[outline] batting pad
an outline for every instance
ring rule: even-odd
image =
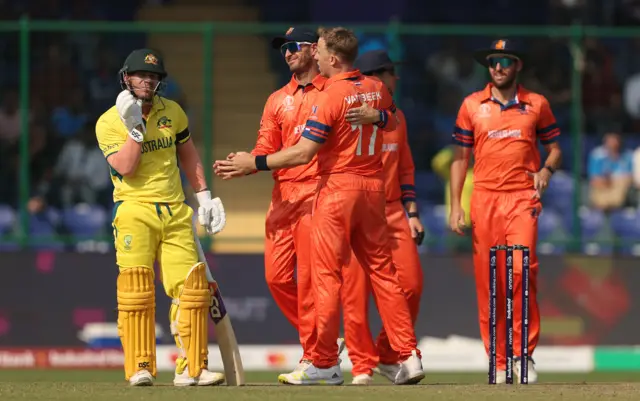
[[[177,329],[181,347],[187,358],[189,377],[199,377],[203,368],[207,368],[208,360],[208,314],[211,295],[205,270],[207,266],[203,263],[197,263],[190,271],[186,279],[179,298],[177,322]]]
[[[137,267],[122,270],[117,278],[118,330],[124,352],[125,364],[125,376],[127,380],[140,370],[146,369],[155,377],[157,372],[156,365],[155,306],[155,296],[154,273],[151,269],[143,267]]]

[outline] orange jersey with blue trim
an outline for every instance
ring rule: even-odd
[[[400,200],[403,202],[416,201],[415,182],[415,168],[411,152],[408,141],[406,120],[402,111],[398,108],[395,113],[397,118],[397,125],[395,130],[391,132],[385,132],[383,136],[382,153],[382,160],[385,178],[385,186],[387,202],[394,202]]]
[[[318,96],[317,102],[313,107],[302,136],[313,141],[325,144],[318,153],[318,175],[341,174],[350,174],[368,177],[383,177],[382,157],[383,129],[390,130],[396,127],[395,108],[392,97],[383,83],[379,80],[362,75],[359,70],[336,74],[326,81],[324,89]],[[346,121],[347,110],[361,106],[364,101],[377,110],[382,110],[384,117],[379,124],[353,125]]]
[[[318,74],[309,85],[300,85],[293,76],[289,83],[271,95],[266,102],[263,112],[255,148],[250,152],[254,155],[265,155],[274,153],[282,149],[295,145],[299,140],[311,111],[311,106],[316,103],[317,96],[323,88],[326,79]],[[317,156],[309,164],[273,171],[274,180],[279,182],[288,181],[303,181],[309,179],[317,178]]]
[[[516,97],[508,103],[503,105],[492,96],[490,83],[484,90],[476,92],[466,97],[459,111],[453,135],[453,141],[456,145],[473,148],[475,162],[474,169],[474,188],[497,191],[509,191],[533,188],[532,178],[526,173],[540,171],[540,155],[537,144],[538,139],[543,145],[555,142],[560,132],[548,101],[544,96],[527,90],[521,86],[518,87]]]

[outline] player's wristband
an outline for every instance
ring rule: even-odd
[[[379,114],[379,121],[375,123],[378,127],[383,128],[386,126],[387,122],[387,113],[383,110],[378,110]]]
[[[420,217],[419,212],[408,212],[407,214],[409,218],[418,218]]]
[[[553,167],[546,165],[543,167],[545,168],[552,174],[554,174],[556,170]]]
[[[257,170],[262,171],[268,171],[271,169],[268,167],[267,160],[267,155],[257,155],[259,156],[255,156],[255,165]]]

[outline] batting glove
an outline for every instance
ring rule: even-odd
[[[226,223],[226,217],[223,205],[219,197],[212,199],[210,191],[206,190],[196,194],[199,205],[198,212],[198,220],[200,225],[204,227],[208,234],[214,235],[222,231]]]
[[[143,122],[142,109],[142,100],[135,98],[129,90],[123,90],[118,96],[116,100],[116,109],[127,130],[130,137],[135,141],[139,143],[144,142],[145,127]]]

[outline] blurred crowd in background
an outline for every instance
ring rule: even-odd
[[[583,204],[606,222],[614,212],[638,207],[640,200],[640,76],[640,38],[612,39],[586,38],[582,80],[583,134],[580,153],[573,150],[570,136],[572,99],[571,78],[573,64],[568,39],[525,38],[530,55],[520,80],[526,87],[547,96],[564,134],[561,141],[564,152],[563,171],[558,172],[556,186],[549,190],[545,206],[557,212],[558,224],[570,232],[573,213],[567,212],[575,191],[581,191]],[[123,60],[131,49],[145,46],[144,34],[111,35],[43,32],[31,36],[29,135],[30,198],[29,209],[35,215],[50,206],[62,209],[78,203],[98,204],[109,210],[112,200],[108,167],[95,142],[94,125],[98,115],[112,105],[120,89],[117,74]],[[486,86],[488,73],[473,61],[471,54],[474,49],[487,45],[492,38],[469,35],[442,37],[405,36],[393,37],[360,33],[361,51],[386,47],[395,59],[402,60],[398,103],[407,116],[410,140],[417,171],[417,188],[421,203],[441,225],[445,218],[440,207],[445,201],[445,189],[451,132],[460,103],[467,94]],[[397,21],[406,23],[449,24],[568,25],[576,23],[607,26],[640,26],[640,0],[486,0],[456,0],[454,8],[449,0],[396,0],[390,3],[379,0],[355,0],[346,8],[341,0],[301,2],[297,0],[253,0],[261,8],[263,21],[313,25],[321,22],[382,23]],[[2,33],[0,37],[0,150],[0,204],[16,209],[18,200],[18,150],[20,134],[19,57],[18,34]],[[32,19],[106,20],[117,21],[132,20],[143,0],[84,1],[80,0],[0,0],[3,7],[2,20],[14,20],[27,13]],[[163,95],[180,102],[187,108],[188,95],[181,92],[180,83],[170,79]],[[272,67],[282,84],[289,79],[289,73],[278,52],[272,52]],[[582,181],[576,186],[571,173],[578,165]],[[171,1],[157,0],[149,3],[166,3]]]

